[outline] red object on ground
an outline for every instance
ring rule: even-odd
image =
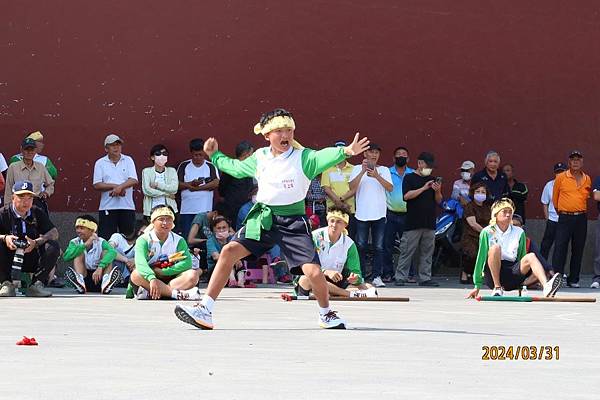
[[[282,300],[287,301],[292,301],[292,299],[291,295],[290,295],[286,293],[282,293],[281,296]]]
[[[16,341],[16,345],[37,346],[38,344],[35,338],[29,338],[25,336],[23,336],[23,338],[17,342]]]
[[[475,298],[477,301],[481,301],[481,296],[479,296]]]

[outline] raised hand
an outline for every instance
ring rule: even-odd
[[[367,137],[359,139],[360,134],[361,133],[357,132],[352,143],[344,148],[345,155],[354,156],[360,154],[369,148],[369,144],[370,142]]]
[[[216,139],[212,137],[210,137],[205,141],[204,146],[204,151],[207,155],[210,158],[217,150],[218,152],[218,143]]]

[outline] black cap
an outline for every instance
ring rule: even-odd
[[[555,164],[553,170],[555,173],[560,172],[566,171],[567,169],[567,168],[566,164],[565,164],[561,162]]]
[[[579,158],[583,158],[583,155],[581,151],[577,150],[573,150],[569,155],[569,158],[574,158],[578,157]]]
[[[30,138],[25,138],[22,142],[21,146],[23,149],[30,148],[35,148],[36,146],[36,142],[34,139]]]
[[[377,144],[372,142],[369,145],[369,150],[377,150],[381,151],[381,147]]]
[[[429,167],[433,167],[435,161],[434,156],[432,153],[426,152],[421,152],[417,158],[417,160],[419,160],[424,161]]]

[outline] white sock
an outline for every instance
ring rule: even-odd
[[[201,302],[202,305],[208,309],[208,311],[212,313],[212,311],[214,306],[215,300],[213,299],[209,296],[205,294],[202,299]]]
[[[326,308],[319,307],[319,311],[320,315],[325,315],[332,310],[329,309],[331,308],[329,307],[324,307]]]
[[[172,294],[171,295],[172,299],[176,299],[178,298],[177,293],[178,295],[179,290],[172,290]]]

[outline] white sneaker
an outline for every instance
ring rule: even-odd
[[[543,296],[546,297],[554,297],[555,294],[561,286],[562,282],[562,275],[559,273],[555,273],[551,279],[547,281],[545,285],[543,287]]]
[[[121,277],[121,273],[119,267],[113,267],[108,273],[103,275],[102,279],[101,288],[101,294],[109,294],[112,290],[115,284],[118,283]]]
[[[330,310],[327,314],[323,315],[319,315],[319,324],[321,328],[328,329],[346,329],[345,325],[345,321],[338,316],[336,311]]]
[[[201,300],[201,296],[198,288],[197,287],[193,287],[193,288],[186,290],[178,290],[177,293],[177,300],[188,300],[197,301]]]
[[[359,297],[357,298],[364,297],[378,297],[378,294],[376,288],[372,287],[371,288],[364,290],[359,290],[349,292],[351,293],[350,297]]]
[[[149,291],[144,288],[140,286],[138,289],[136,294],[135,297],[138,300],[147,300],[151,298],[150,295]]]
[[[191,306],[176,305],[174,312],[177,318],[184,322],[204,330],[213,330],[212,318],[212,314],[205,306],[200,303],[195,304]]]
[[[85,282],[83,275],[78,273],[71,267],[67,267],[65,271],[65,276],[67,279],[79,294],[83,294],[86,293],[86,289]]]
[[[502,287],[498,287],[493,289],[492,296],[503,296],[504,292],[503,288]]]
[[[378,276],[372,280],[372,284],[376,287],[384,287],[386,286],[384,282],[382,281],[381,277]]]
[[[596,281],[595,281],[591,284],[590,288],[595,289],[599,289],[600,287],[600,282]]]

